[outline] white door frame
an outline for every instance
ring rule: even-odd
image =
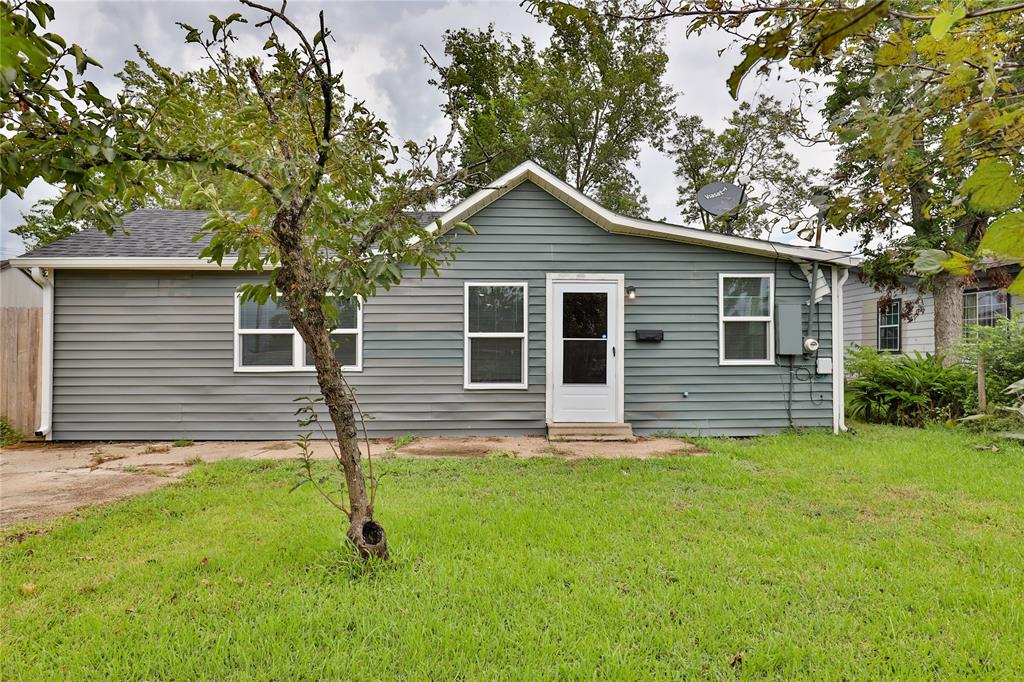
[[[617,423],[624,423],[624,302],[624,273],[546,273],[545,299],[545,407],[546,423],[551,424],[553,415],[554,349],[554,282],[612,282],[616,284],[616,296],[617,338],[611,340],[616,345],[615,362],[617,393],[615,409],[615,418]]]

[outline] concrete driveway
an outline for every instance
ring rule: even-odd
[[[210,441],[175,447],[169,442],[26,443],[0,449],[0,526],[44,520],[73,512],[81,507],[104,503],[151,490],[175,481],[196,464],[230,458],[263,459],[296,459],[300,451],[293,441]],[[679,440],[659,438],[640,439],[633,443],[607,442],[550,443],[543,437],[468,437],[464,438],[421,438],[397,448],[392,440],[371,441],[371,454],[380,457],[479,457],[497,454],[513,457],[553,456],[566,458],[607,457],[643,458],[702,453],[697,447]],[[320,458],[331,457],[331,451],[325,441],[314,443],[314,454]]]

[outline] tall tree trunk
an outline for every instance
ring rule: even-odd
[[[934,326],[935,352],[943,357],[943,363],[947,366],[955,362],[955,347],[961,341],[963,322],[963,283],[961,278],[948,272],[941,272],[933,278]]]
[[[324,293],[312,276],[312,269],[302,247],[301,225],[286,208],[278,216],[273,227],[282,259],[276,282],[282,294],[292,322],[312,356],[317,372],[317,381],[336,434],[340,462],[345,476],[349,506],[349,524],[347,535],[363,558],[374,556],[387,559],[389,554],[385,530],[373,517],[374,512],[361,464],[361,455],[352,402],[330,339],[331,324],[322,307]]]

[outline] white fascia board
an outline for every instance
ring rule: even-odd
[[[606,231],[619,234],[626,234],[677,241],[777,258],[781,257],[833,263],[844,266],[854,265],[856,261],[850,254],[811,247],[800,247],[712,232],[700,229],[619,215],[602,206],[532,161],[526,161],[497,179],[488,187],[478,191],[440,217],[441,230],[447,230],[454,224],[465,220],[525,181],[531,181]],[[436,223],[428,229],[433,232],[438,229]]]
[[[237,258],[225,258],[221,264],[192,257],[47,257],[28,257],[14,258],[10,261],[13,266],[21,268],[37,267],[59,269],[146,270],[231,270],[237,261]]]

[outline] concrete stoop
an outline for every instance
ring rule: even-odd
[[[636,439],[632,431],[631,424],[625,423],[549,423],[547,426],[548,440],[558,442],[603,441],[634,442]]]

